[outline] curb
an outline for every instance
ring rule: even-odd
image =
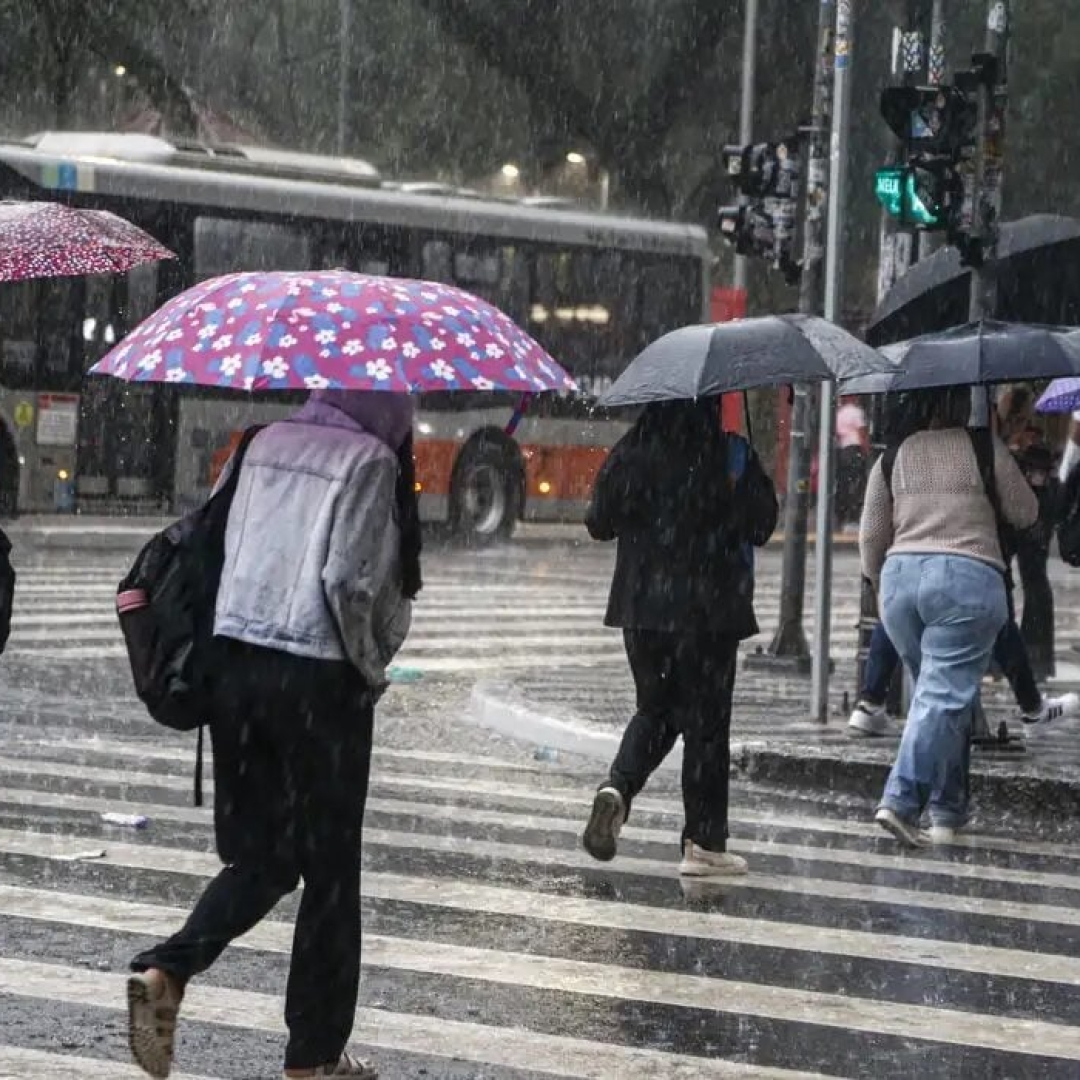
[[[842,746],[802,746],[753,738],[731,741],[732,776],[744,781],[816,794],[876,799],[882,790],[891,767],[892,756],[861,740]],[[971,765],[971,794],[981,830],[1000,825],[1015,834],[1018,820],[1035,827],[1041,836],[1065,833],[1080,815],[1080,775],[1059,770],[1035,773],[1023,757],[998,757],[976,750]],[[510,737],[599,761],[606,766],[614,755],[622,735],[599,730],[585,720],[554,716],[511,697],[497,684],[480,682],[472,690],[468,715],[474,723]],[[681,767],[681,746],[677,746],[658,771],[677,774]]]

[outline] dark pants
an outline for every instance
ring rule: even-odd
[[[1010,616],[994,643],[993,658],[1010,685],[1021,711],[1026,714],[1035,714],[1041,709],[1042,697],[1030,664],[1020,629],[1017,625],[1010,602]],[[883,625],[879,623],[873,632],[864,670],[864,681],[859,698],[879,707],[885,703],[889,686],[899,664],[899,656]]]
[[[865,490],[866,474],[866,455],[860,446],[848,446],[840,449],[837,454],[837,483],[835,501],[835,513],[838,524],[842,525],[860,520]]]
[[[215,786],[214,811],[217,848],[225,867],[207,887],[182,929],[167,941],[142,953],[132,962],[132,970],[162,969],[183,984],[212,965],[229,943],[255,926],[303,878],[304,886],[294,936],[285,1011],[290,1036],[285,1058],[286,1068],[307,1068],[338,1061],[351,1033],[359,985],[360,935],[360,843],[370,764],[373,704],[359,674],[350,665],[303,659],[234,642],[223,642],[223,670],[215,697],[215,718],[211,726]]]
[[[1054,625],[1054,596],[1047,569],[1051,538],[1051,529],[1041,523],[1036,528],[1020,534],[1016,537],[1016,559],[1023,592],[1023,610],[1020,630],[1034,669],[1040,678],[1050,678],[1055,672]]]
[[[725,851],[727,838],[730,755],[729,737],[738,643],[734,638],[712,634],[688,634],[626,629],[624,641],[636,688],[637,712],[627,726],[607,781],[621,793],[628,807],[681,735],[683,739],[682,785],[685,821],[683,836],[710,851]]]

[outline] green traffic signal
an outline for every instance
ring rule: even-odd
[[[875,194],[878,201],[888,214],[898,218],[903,222],[928,230],[946,227],[945,215],[938,200],[918,182],[915,171],[911,168],[895,166],[879,169],[875,175]]]

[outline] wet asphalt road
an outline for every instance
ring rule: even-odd
[[[618,655],[619,642],[588,617],[607,556],[566,547],[551,553],[519,548],[481,555],[433,554],[428,563],[429,588],[402,665],[407,680],[389,693],[381,710],[364,848],[365,954],[356,1044],[392,1078],[839,1076],[843,1077],[1080,1077],[1080,848],[1003,834],[974,836],[965,847],[903,856],[867,822],[869,801],[834,801],[737,785],[733,795],[733,847],[751,859],[752,874],[736,884],[684,886],[675,873],[680,802],[664,777],[638,803],[615,864],[592,864],[577,843],[597,770],[578,759],[537,760],[531,747],[471,726],[465,714],[472,680],[507,666],[557,672],[561,656],[579,664]],[[121,976],[132,953],[174,928],[215,868],[209,811],[190,807],[191,740],[159,734],[132,699],[109,604],[123,554],[36,558],[25,551],[16,631],[1,667],[0,705],[0,1076],[127,1077]],[[282,994],[294,897],[188,992],[176,1068],[183,1077],[273,1078],[280,1073]],[[104,825],[99,814],[110,809],[145,814],[152,820],[141,832]]]

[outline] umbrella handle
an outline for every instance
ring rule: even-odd
[[[527,411],[532,395],[529,393],[524,393],[521,398],[503,432],[508,436],[513,436]]]

